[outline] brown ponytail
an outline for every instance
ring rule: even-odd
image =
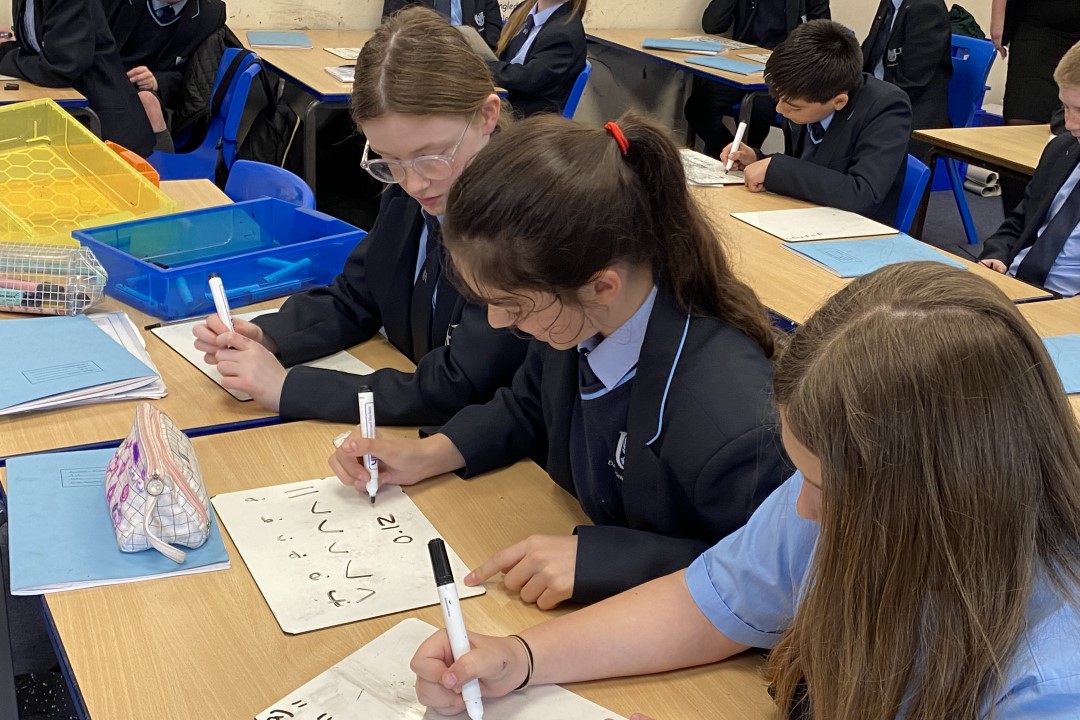
[[[501,58],[512,39],[520,33],[528,16],[538,0],[523,0],[512,12],[502,30],[495,52],[496,56]],[[572,14],[579,16],[584,16],[588,0],[568,0],[572,5]],[[509,61],[512,58],[504,58]]]
[[[477,287],[507,292],[527,290],[556,294],[564,303],[574,302],[576,291],[602,270],[618,262],[651,266],[658,283],[673,294],[682,310],[725,320],[758,343],[768,357],[773,351],[772,333],[763,307],[751,288],[734,276],[717,235],[689,193],[678,150],[667,130],[642,115],[628,113],[618,123],[629,144],[625,155],[608,131],[588,128],[550,114],[522,121],[494,137],[452,186],[443,223],[444,241],[455,262],[465,267]]]

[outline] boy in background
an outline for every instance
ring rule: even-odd
[[[911,131],[911,107],[905,92],[862,71],[863,60],[858,42],[848,28],[829,20],[814,20],[799,27],[772,54],[763,73],[778,112],[784,116],[785,153],[768,156],[746,144],[733,154],[730,145],[721,153],[721,161],[733,157],[736,166],[744,171],[746,187],[754,192],[768,191],[858,213],[887,224],[893,224],[905,176],[907,146]]]

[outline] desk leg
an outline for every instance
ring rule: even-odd
[[[934,181],[936,162],[939,156],[938,149],[932,145],[923,160],[930,170],[930,177],[922,196],[917,210],[908,233],[913,237],[921,240],[930,198]]]

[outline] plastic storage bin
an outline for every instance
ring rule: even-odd
[[[176,211],[181,206],[163,193],[54,102],[43,99],[0,107],[0,241],[74,246],[70,233],[77,229]]]
[[[212,271],[221,277],[231,306],[241,306],[327,284],[340,272],[350,251],[367,235],[364,231],[330,216],[277,199],[263,198],[256,200],[115,225],[76,231],[73,236],[93,251],[110,276],[105,293],[156,317],[169,320],[207,314],[215,310],[207,280]]]

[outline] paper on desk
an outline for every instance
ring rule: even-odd
[[[330,720],[421,720],[442,717],[418,703],[414,690],[415,676],[408,666],[417,646],[438,629],[416,618],[409,618],[401,622],[258,715],[255,720]],[[498,699],[484,698],[484,720],[624,720],[626,719],[559,686],[534,686]]]
[[[195,349],[192,328],[204,320],[200,318],[179,323],[166,324],[150,329],[154,334],[189,362],[220,386],[222,378],[216,367],[203,362],[203,353]],[[304,363],[305,366],[333,370],[360,375],[367,375],[375,370],[343,350],[332,355]],[[275,309],[234,314],[233,317],[250,320],[261,315],[277,312],[276,308]],[[225,389],[238,400],[246,401],[251,400],[251,396],[239,391]]]
[[[1080,335],[1073,334],[1044,338],[1043,341],[1060,376],[1065,390],[1069,394],[1080,393]]]
[[[340,82],[352,84],[355,80],[354,76],[355,70],[354,66],[348,65],[342,66],[328,66],[324,68],[325,71]]]
[[[165,397],[167,393],[166,387],[155,364],[146,349],[145,342],[137,327],[127,314],[121,311],[103,313],[91,313],[87,315],[97,326],[155,372],[156,379],[141,388],[137,388],[125,394],[123,399],[155,399]]]
[[[128,393],[159,381],[158,374],[97,326],[86,316],[57,316],[15,320],[0,323],[0,388],[0,415],[86,403],[126,399]]]
[[[826,207],[753,212],[732,213],[731,216],[758,228],[787,242],[876,236],[896,234],[897,230],[852,212]]]
[[[373,506],[366,494],[342,485],[336,477],[325,478],[217,495],[212,502],[282,630],[291,635],[437,604],[439,600],[433,580],[427,542],[439,536],[429,520],[398,486],[381,486]],[[461,579],[469,570],[451,548],[447,548],[454,576]],[[484,587],[458,587],[463,598],[485,593]]]
[[[739,57],[747,59],[753,62],[759,63],[763,65],[766,64],[770,56],[768,53],[738,53]]]
[[[11,588],[14,595],[28,595],[122,583],[229,568],[229,561],[217,522],[212,515],[210,536],[200,548],[186,550],[186,560],[179,565],[155,550],[127,554],[119,550],[105,495],[105,469],[115,450],[106,449],[12,457],[7,462]]]
[[[799,254],[842,278],[860,277],[888,265],[906,262],[927,261],[938,262],[962,269],[967,269],[964,264],[944,253],[905,234],[901,233],[893,236],[861,239],[808,242],[786,245],[787,249]]]
[[[735,50],[751,48],[755,46],[737,41],[729,38],[705,35],[698,36],[688,36],[673,38],[680,41],[720,43],[721,47],[720,52],[726,52],[731,50]]]
[[[358,59],[360,48],[332,48],[328,47],[323,49],[336,56],[346,60],[350,60],[354,61]]]
[[[720,186],[730,184],[744,184],[743,172],[739,171],[725,172],[725,163],[693,150],[684,148],[679,150],[681,161],[689,184],[704,186]]]

